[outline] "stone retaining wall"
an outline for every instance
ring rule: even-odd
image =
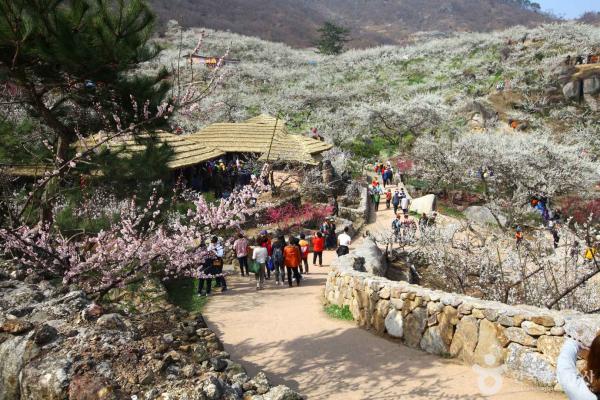
[[[370,207],[371,203],[369,198],[368,193],[367,187],[362,187],[361,192],[360,198],[361,198],[359,206],[357,208],[343,207],[339,207],[339,216],[346,219],[350,220],[361,225],[361,226],[369,222],[370,216]]]
[[[401,340],[404,344],[436,355],[459,358],[469,364],[477,364],[485,368],[501,367],[507,375],[546,387],[558,389],[555,372],[556,360],[566,336],[572,337],[589,345],[600,328],[600,316],[584,314],[572,311],[554,311],[528,306],[514,306],[433,290],[403,282],[397,282],[353,270],[349,257],[347,262],[341,261],[329,274],[325,289],[326,303],[340,306],[348,305],[358,325],[375,333]]]

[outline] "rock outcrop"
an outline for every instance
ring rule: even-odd
[[[433,194],[429,194],[418,198],[411,199],[410,210],[421,214],[423,213],[430,214],[436,209],[436,196]]]
[[[373,239],[368,238],[364,240],[361,246],[349,254],[335,259],[332,263],[334,266],[341,267],[342,265],[351,266],[353,270],[365,272],[377,276],[383,276],[387,273],[388,265],[384,254]]]
[[[464,210],[464,214],[466,218],[470,221],[478,224],[484,226],[488,224],[495,225],[498,223],[496,219],[492,213],[487,207],[481,206],[470,206]],[[501,225],[506,225],[507,221],[506,217],[502,215],[498,215],[498,219]]]
[[[300,400],[301,396],[285,386],[272,387],[263,372],[251,378],[241,365],[232,361],[214,332],[208,329],[201,315],[184,311],[168,303],[161,285],[147,282],[151,295],[138,303],[135,312],[119,311],[125,303],[132,300],[121,290],[111,294],[114,301],[101,306],[91,302],[82,291],[64,292],[44,282],[35,285],[17,281],[0,281],[0,400],[78,399],[225,399]]]

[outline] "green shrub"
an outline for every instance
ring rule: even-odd
[[[349,308],[349,306],[345,305],[342,307],[335,305],[329,305],[325,307],[325,312],[331,317],[337,319],[350,321],[354,319],[353,318],[352,314]]]
[[[197,295],[198,283],[198,279],[188,278],[183,278],[181,279],[171,280],[165,283],[165,285],[168,295],[169,301],[173,304],[189,312],[200,312],[207,303],[207,297],[201,297]]]

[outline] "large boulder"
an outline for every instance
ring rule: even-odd
[[[402,338],[403,334],[403,322],[402,313],[394,308],[386,315],[385,321],[385,327],[388,334],[393,337],[398,338]]]
[[[438,325],[429,327],[423,335],[420,344],[421,349],[429,353],[443,356],[450,353],[449,344],[445,337],[441,327]]]
[[[422,307],[418,307],[405,317],[403,325],[404,325],[404,337],[405,343],[409,346],[417,348],[420,344],[425,329],[427,325],[427,309]]]
[[[373,239],[367,237],[363,242],[361,246],[354,250],[349,256],[354,257],[353,266],[354,269],[359,271],[364,272],[377,276],[385,276],[387,272],[388,266],[386,258],[384,254]]]
[[[564,329],[567,335],[578,341],[589,347],[600,330],[600,315],[586,315],[578,313],[575,313],[571,315],[565,316],[565,322]]]
[[[462,318],[458,324],[450,348],[450,353],[453,357],[457,357],[469,363],[473,363],[474,353],[478,341],[479,323],[478,319],[470,315],[467,315]]]
[[[20,398],[19,375],[23,367],[29,363],[29,361],[39,353],[39,349],[32,340],[34,333],[31,332],[26,335],[16,336],[12,336],[0,344],[0,389],[0,400],[11,400]]]
[[[527,380],[541,386],[552,387],[556,384],[556,375],[555,370],[552,366],[551,361],[548,357],[529,348],[520,345],[516,343],[511,343],[508,348],[505,365],[510,374],[521,380]]]
[[[564,85],[562,90],[563,92],[564,97],[569,100],[574,99],[578,99],[582,96],[581,90],[581,86],[579,82],[580,81],[569,81]]]
[[[481,225],[485,225],[489,224],[496,225],[497,222],[492,213],[487,207],[481,206],[470,206],[464,210],[464,214],[467,219],[472,222]],[[503,215],[498,215],[498,219],[503,227],[507,222],[507,218]]]
[[[70,380],[70,371],[71,361],[63,358],[46,358],[28,364],[23,370],[21,374],[21,399],[37,399],[60,400],[66,398]]]
[[[495,367],[503,364],[504,360],[504,351],[502,342],[500,339],[500,326],[483,318],[480,323],[479,334],[479,339],[474,354],[474,362],[483,367]]]
[[[421,214],[424,213],[431,214],[436,208],[436,198],[434,194],[429,194],[422,197],[412,199],[410,206],[410,211],[416,212]]]

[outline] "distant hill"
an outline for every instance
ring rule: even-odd
[[[552,21],[553,17],[539,12],[539,5],[528,0],[150,0],[163,22],[172,19],[178,20],[182,25],[190,27],[205,27],[259,37],[266,40],[283,42],[296,47],[307,47],[313,43],[317,35],[316,30],[328,19],[352,29],[352,47],[362,47],[383,44],[402,44],[415,32],[429,31],[450,32],[476,31],[481,32],[507,28],[511,26],[520,25],[531,27]]]
[[[586,12],[578,21],[589,24],[600,25],[600,12]]]

